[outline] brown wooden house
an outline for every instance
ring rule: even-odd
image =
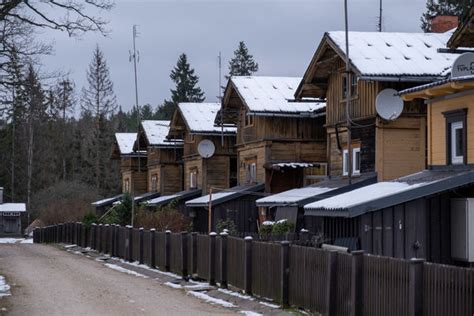
[[[236,184],[236,155],[234,151],[235,139],[235,128],[231,127],[217,127],[214,122],[217,114],[220,108],[220,104],[216,103],[180,103],[172,118],[170,129],[168,136],[171,139],[179,139],[183,140],[183,167],[184,191],[201,189],[204,194],[207,193],[209,187],[214,187],[217,189],[226,189]],[[200,145],[207,148],[206,151],[207,157],[199,153]]]
[[[217,122],[229,126],[235,126],[237,130],[236,146],[238,158],[238,185],[245,185],[259,183],[265,183],[265,191],[269,193],[275,193],[309,184],[313,181],[318,181],[320,176],[326,176],[326,138],[324,126],[325,103],[313,99],[294,102],[294,94],[301,78],[275,77],[232,77],[227,84],[222,104],[222,109]]]
[[[147,152],[147,192],[158,192],[162,195],[175,194],[183,189],[183,165],[182,161],[183,149],[183,145],[181,140],[167,140],[169,129],[170,121],[160,120],[145,120],[140,123],[137,141],[134,149]]]
[[[137,133],[116,133],[114,146],[112,154],[112,159],[120,159],[121,163],[121,170],[122,192],[124,193],[128,192],[134,195],[139,195],[147,192],[147,156],[145,151],[134,151],[133,147],[137,137]]]
[[[347,176],[350,167],[354,176],[365,173],[377,172],[379,181],[392,179],[422,170],[426,167],[426,108],[422,102],[416,101],[405,102],[403,112],[400,117],[392,121],[385,121],[377,115],[375,104],[378,93],[387,88],[392,88],[398,91],[426,82],[442,79],[454,58],[451,54],[439,54],[436,49],[444,48],[449,38],[448,34],[365,32],[349,32],[350,56],[350,73],[345,81],[345,32],[330,32],[325,34],[295,94],[298,99],[310,97],[327,99],[326,120],[328,151],[328,167],[330,176]],[[352,153],[348,153],[345,100],[350,98],[349,119],[351,123],[352,144]],[[349,154],[353,163],[349,166]],[[349,86],[351,92],[348,96]]]

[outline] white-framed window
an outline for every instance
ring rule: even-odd
[[[353,175],[360,175],[361,157],[360,148],[354,148],[352,152],[353,152],[352,160],[353,168]]]
[[[344,149],[343,152],[343,176],[347,176],[349,173],[349,166],[350,168],[349,161],[349,153],[347,149]]]
[[[157,182],[158,178],[156,174],[153,174],[151,177],[151,191],[153,192],[157,192]]]
[[[189,174],[189,178],[190,188],[197,188],[197,171],[195,168],[193,171],[192,169],[190,173]]]
[[[253,126],[254,121],[254,117],[253,116],[248,114],[249,113],[245,113],[244,126],[247,127]]]
[[[464,164],[464,151],[465,153],[464,144],[464,125],[462,121],[459,121],[451,123],[451,149],[450,147],[451,153],[451,164]]]
[[[124,182],[124,192],[130,193],[130,182],[129,178],[126,178]]]
[[[246,173],[247,183],[256,183],[257,174],[256,167],[257,169],[256,164],[255,162],[250,162],[246,163]]]
[[[360,175],[361,158],[360,151],[360,147],[356,147],[352,149],[352,175]],[[350,161],[349,157],[349,153],[348,149],[344,149],[343,152],[343,176],[348,176],[349,174]]]

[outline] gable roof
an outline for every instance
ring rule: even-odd
[[[170,121],[166,120],[144,120],[140,123],[143,129],[146,138],[148,142],[148,146],[171,146],[175,145],[166,140],[168,139],[165,137],[168,135],[170,127]]]
[[[349,32],[349,54],[352,70],[362,79],[384,81],[404,81],[425,82],[443,79],[448,74],[452,64],[458,55],[446,53],[439,53],[438,49],[446,48],[446,44],[453,32],[439,33],[412,33],[378,32]],[[296,92],[296,97],[302,97],[306,95],[303,90],[305,83],[310,85],[314,82],[327,84],[327,77],[332,68],[328,66],[338,57],[345,61],[345,31],[326,32],[306,71],[302,81]],[[334,56],[327,57],[328,50],[334,51]]]
[[[224,99],[229,98],[231,90],[235,90],[250,113],[254,115],[264,115],[294,116],[309,115],[315,113],[324,113],[326,103],[322,101],[313,99],[309,100],[296,102],[294,99],[295,92],[302,78],[300,77],[277,77],[255,76],[235,76],[230,79],[226,89]]]
[[[121,155],[128,155],[134,153],[133,148],[135,142],[137,138],[137,133],[115,133],[115,138]]]
[[[220,103],[178,103],[178,109],[181,114],[186,126],[192,134],[221,135],[222,132],[228,135],[233,135],[237,132],[235,127],[226,127],[222,128],[214,124],[216,116],[221,107]]]
[[[375,211],[410,201],[427,196],[443,192],[462,186],[474,183],[474,170],[455,170],[447,168],[439,170],[427,170],[387,182],[381,182],[363,187],[355,190],[305,205],[305,215],[355,217],[370,212]]]

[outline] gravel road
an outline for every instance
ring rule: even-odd
[[[12,296],[5,298],[0,298],[0,307],[6,309],[8,315],[192,315],[225,315],[236,314],[236,312],[219,306],[211,305],[192,297],[173,290],[163,285],[151,278],[146,279],[123,273],[107,268],[102,263],[88,259],[82,256],[72,255],[53,246],[34,244],[0,244],[0,275],[4,275],[11,287]]]

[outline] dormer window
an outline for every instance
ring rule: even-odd
[[[467,126],[466,121],[467,109],[463,109],[452,111],[442,113],[444,114],[446,121],[446,158],[447,164],[455,165],[466,164],[467,162]]]

